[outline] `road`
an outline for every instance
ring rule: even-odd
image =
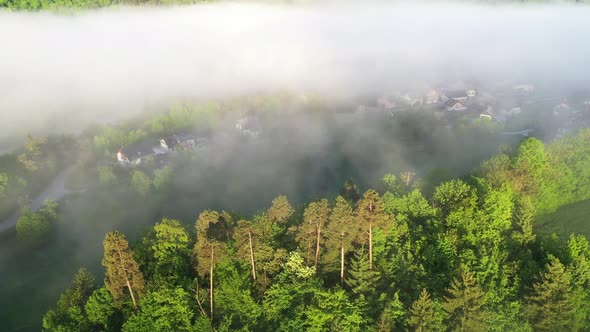
[[[40,209],[47,198],[55,201],[59,200],[72,191],[65,188],[65,180],[71,175],[75,169],[75,164],[58,173],[45,190],[30,203],[29,207],[32,211],[36,211]],[[5,231],[15,226],[21,215],[21,211],[18,211],[9,218],[1,222],[0,223],[0,232]]]

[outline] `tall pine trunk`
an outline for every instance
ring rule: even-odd
[[[253,246],[252,241],[251,232],[252,231],[248,230],[249,242],[250,254],[251,266],[252,270],[253,280],[256,281],[256,274],[254,257],[253,252]]]
[[[320,246],[321,232],[321,228],[320,224],[318,224],[317,233],[316,249],[315,260],[315,265],[316,271],[317,271],[319,259],[320,257]]]
[[[126,274],[125,276],[126,286],[127,286],[130,296],[131,297],[134,309],[137,309],[137,305],[136,301],[131,284]],[[121,252],[122,251],[118,250],[117,251],[119,258],[119,262],[123,271],[126,271],[123,261],[123,257]]]
[[[372,223],[370,223],[369,226],[369,267],[371,271],[372,269],[372,249]]]
[[[212,248],[211,252],[211,256],[210,275],[210,314],[211,320],[213,320],[214,308],[213,289],[213,263],[214,251]]]
[[[345,284],[344,283],[344,247],[342,243],[344,237],[344,233],[342,231],[341,236],[341,251],[340,273],[341,285]]]
[[[126,281],[127,287],[129,291],[132,301],[135,310],[137,307],[136,300],[130,283],[129,279],[126,278]]]

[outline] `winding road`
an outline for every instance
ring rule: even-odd
[[[69,190],[65,188],[65,180],[71,175],[75,169],[75,165],[73,165],[59,172],[45,190],[30,203],[29,208],[33,211],[37,211],[43,206],[43,202],[47,199],[58,201],[67,194],[76,191]],[[10,217],[1,222],[0,223],[0,232],[3,232],[14,227],[21,216],[21,212],[17,211]]]

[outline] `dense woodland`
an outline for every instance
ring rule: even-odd
[[[267,208],[249,217],[225,211],[203,210],[191,224],[163,217],[139,239],[130,243],[122,232],[111,231],[104,237],[103,276],[94,276],[82,267],[54,307],[43,316],[43,328],[47,331],[291,331],[590,331],[590,247],[586,237],[573,234],[564,240],[535,228],[535,216],[554,211],[562,206],[590,198],[590,130],[582,130],[575,136],[567,137],[547,145],[534,138],[524,139],[515,149],[510,149],[485,162],[468,176],[443,182],[433,188],[407,174],[384,176],[381,187],[360,192],[355,183],[347,182],[335,199],[316,198],[300,209],[293,207],[286,196],[277,196]]]

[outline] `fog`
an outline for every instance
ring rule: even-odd
[[[176,100],[211,100],[255,92],[292,91],[312,91],[338,97],[348,97],[398,86],[408,86],[460,79],[549,82],[557,87],[585,84],[590,76],[589,62],[590,46],[579,37],[590,34],[590,8],[582,6],[536,6],[433,4],[410,5],[375,3],[331,3],[317,5],[276,5],[221,3],[169,8],[115,8],[69,14],[0,12],[0,133],[0,141],[6,142],[27,132],[38,133],[45,131],[79,131],[91,121],[108,122],[150,108],[162,108]]]

